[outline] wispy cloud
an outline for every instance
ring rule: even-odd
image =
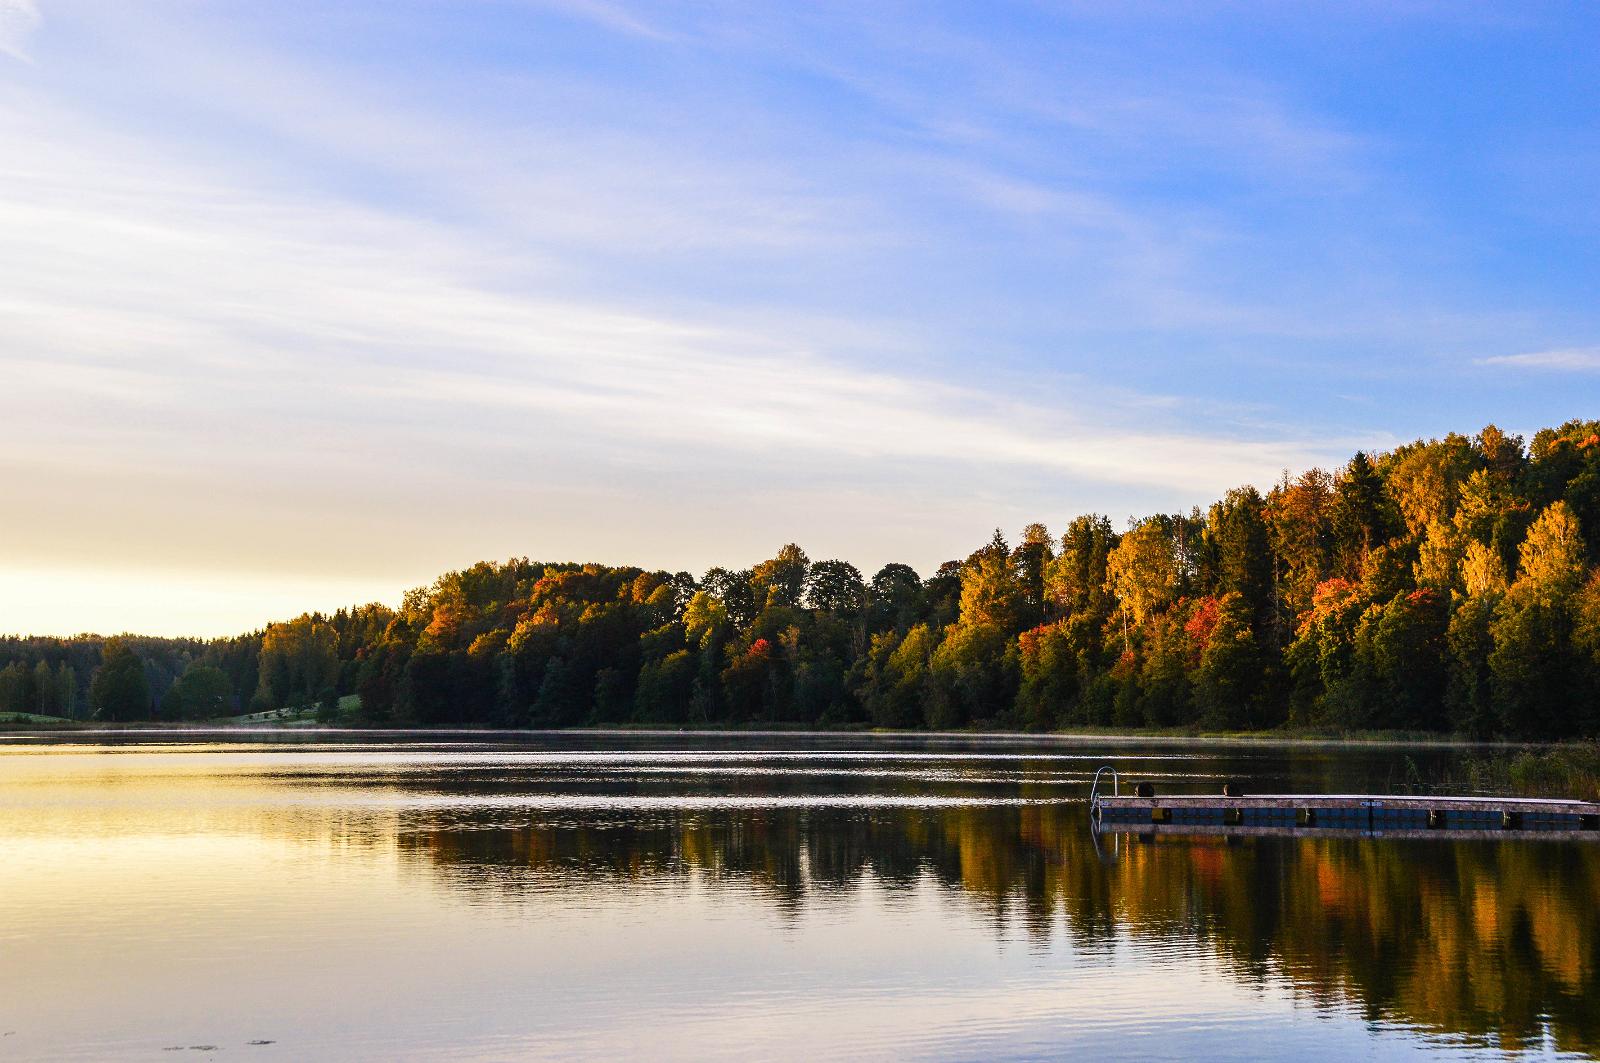
[[[376,561],[396,572],[405,556],[433,555],[471,513],[482,552],[504,553],[531,534],[586,556],[641,512],[670,513],[674,492],[644,484],[709,478],[716,492],[818,511],[817,491],[832,482],[830,524],[888,505],[917,513],[938,489],[981,492],[1004,480],[1105,485],[1108,493],[1153,489],[1200,501],[1223,488],[1333,457],[1338,442],[1181,425],[1171,400],[1083,385],[1046,403],[1019,390],[956,384],[915,369],[863,368],[846,351],[917,351],[893,321],[837,321],[786,308],[667,309],[563,289],[545,264],[524,273],[495,234],[261,184],[154,152],[64,110],[0,108],[0,135],[27,148],[0,161],[0,361],[11,383],[0,428],[12,498],[41,518],[7,535],[12,558],[50,562],[110,549],[132,563],[256,569],[297,564],[370,575]],[[706,542],[694,514],[680,509],[655,539],[663,563],[742,547]],[[106,497],[138,500],[120,513],[113,546],[96,514]],[[787,536],[776,511],[746,533],[759,542]],[[638,485],[597,496],[584,485]]]
[[[1331,396],[1436,371],[1403,351],[1553,347],[1537,333],[1586,335],[1583,306],[1561,318],[1468,276],[1422,205],[1395,192],[1393,147],[1287,70],[1195,40],[1158,4],[1129,27],[1097,5],[919,13],[861,4],[668,6],[622,0],[524,0],[509,4],[342,6],[320,12],[313,45],[299,5],[121,5],[52,0],[46,36],[32,0],[0,0],[0,52],[41,62],[0,62],[0,411],[0,474],[25,521],[7,523],[2,563],[58,565],[83,557],[156,571],[315,571],[393,579],[508,551],[694,566],[800,539],[814,550],[927,563],[962,552],[996,520],[1187,507],[1232,486],[1454,424],[1412,425],[1415,411],[1378,396],[1358,429]],[[1505,367],[1593,370],[1596,348],[1490,358]]]
[[[355,79],[219,29],[112,11],[95,17],[169,99],[190,96],[188,86],[206,84],[201,118],[295,146],[295,181],[359,182],[399,189],[427,204],[427,215],[452,217],[518,242],[517,266],[572,280],[582,277],[682,291],[716,288],[720,305],[806,296],[807,312],[825,312],[811,293],[835,275],[841,288],[864,291],[896,273],[961,270],[961,298],[976,306],[1012,287],[1004,259],[1074,294],[1035,312],[1077,329],[1235,330],[1268,339],[1382,338],[1480,335],[1497,324],[1492,310],[1431,305],[1412,291],[1402,300],[1373,293],[1385,263],[1369,246],[1330,250],[1349,236],[1317,245],[1324,260],[1306,269],[1303,248],[1217,209],[1129,191],[1124,185],[1195,164],[1298,196],[1362,183],[1362,142],[1280,102],[1272,87],[1240,76],[1194,71],[1150,84],[1065,70],[1010,69],[990,44],[924,27],[905,45],[886,22],[839,8],[845,27],[861,27],[863,42],[844,58],[816,53],[809,20],[777,11],[684,15],[609,3],[603,10],[687,42],[691,62],[716,63],[718,49],[820,71],[854,88],[900,132],[863,141],[817,127],[801,112],[774,115],[718,88],[685,100],[642,94],[633,86],[553,73],[501,74],[473,91],[517,98],[511,122],[499,106],[448,109],[410,83]],[[906,56],[924,53],[961,72],[971,91],[914,83]],[[930,290],[928,303],[901,321],[936,332],[952,305]],[[981,152],[968,140],[902,134],[952,121],[980,131]],[[1344,277],[1339,255],[1360,258],[1357,276]],[[225,152],[198,134],[188,150]],[[567,109],[545,100],[571,100],[583,120]],[[279,161],[251,157],[267,173]]]
[[[542,5],[559,12],[588,21],[607,29],[628,35],[660,41],[675,40],[678,35],[665,30],[639,16],[622,4],[597,0],[538,0]]]
[[[1560,348],[1508,355],[1495,356],[1479,359],[1480,364],[1537,370],[1565,372],[1600,372],[1600,346]]]
[[[300,387],[296,374],[316,371],[326,400],[350,401],[354,413],[372,396],[427,405],[518,406],[578,428],[600,422],[631,435],[715,446],[802,447],[859,457],[1002,462],[1065,470],[1093,479],[1188,486],[1198,477],[1220,485],[1260,472],[1264,462],[1308,457],[1311,449],[1291,441],[1242,443],[1190,433],[1116,431],[1088,397],[1079,409],[1052,407],[910,375],[862,370],[830,356],[804,317],[782,312],[729,324],[485,286],[484,266],[500,252],[470,231],[420,223],[326,200],[289,200],[206,184],[203,174],[160,171],[135,160],[118,170],[86,165],[80,149],[53,152],[41,146],[28,156],[32,180],[11,182],[0,204],[10,267],[0,266],[8,294],[7,359],[31,391],[150,403],[164,393],[174,402]],[[41,128],[14,115],[1,126],[40,146]],[[884,324],[880,346],[902,344]],[[1187,456],[1181,471],[1170,460],[1175,446]]]
[[[41,22],[41,15],[34,0],[0,0],[0,53],[27,62],[31,61],[27,48],[28,40]]]

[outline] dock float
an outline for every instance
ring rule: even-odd
[[[1600,802],[1560,799],[1482,796],[1281,794],[1243,795],[1230,786],[1221,794],[1181,794],[1157,796],[1152,783],[1138,783],[1132,795],[1121,794],[1119,782],[1112,794],[1101,793],[1098,772],[1091,793],[1091,816],[1095,827],[1121,829],[1142,826],[1213,828],[1184,832],[1209,833],[1235,827],[1238,833],[1287,834],[1307,831],[1364,833],[1379,832],[1421,836],[1433,831],[1470,832],[1505,836],[1552,832],[1600,835]]]

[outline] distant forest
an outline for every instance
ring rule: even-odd
[[[257,633],[207,641],[136,636],[0,639],[0,711],[110,720],[201,720],[263,710],[320,706],[321,719],[373,726],[804,725],[831,727],[1051,729],[1076,727],[1397,729],[1525,738],[1600,737],[1600,421],[1572,422],[1525,440],[1489,426],[1473,438],[1451,435],[1283,479],[1267,491],[1238,487],[1204,511],[1148,516],[1119,529],[1104,515],[1076,516],[1058,536],[1032,523],[1014,546],[999,532],[965,559],[948,561],[925,578],[905,564],[888,564],[869,578],[845,560],[812,560],[793,543],[750,569],[714,568],[703,574],[520,559],[479,563],[407,594],[398,610],[375,604],[274,623]]]

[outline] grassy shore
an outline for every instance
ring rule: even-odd
[[[1569,797],[1587,800],[1600,800],[1600,743],[1586,742],[1543,747],[1501,751],[1487,755],[1464,758],[1456,768],[1457,777],[1451,782],[1463,789],[1546,797]]]
[[[1485,765],[1506,765],[1537,750],[1572,752],[1571,764],[1586,763],[1586,755],[1599,757],[1600,744],[1589,742],[1533,746],[1525,742],[1479,739],[1464,735],[1426,731],[1382,730],[1347,730],[1287,727],[1253,731],[1211,731],[1194,728],[1111,728],[1079,727],[1043,732],[977,728],[946,731],[890,730],[858,725],[835,726],[774,721],[705,724],[684,722],[676,724],[620,722],[603,726],[500,729],[476,725],[431,728],[417,725],[363,728],[352,720],[359,703],[355,695],[342,696],[336,717],[309,706],[201,720],[175,721],[126,721],[72,720],[23,714],[0,714],[0,725],[12,725],[19,729],[110,730],[184,729],[257,729],[276,726],[410,730],[555,732],[605,734],[831,734],[905,738],[1004,740],[1047,743],[1053,740],[1080,740],[1227,743],[1426,746],[1475,747],[1488,751],[1481,759]],[[1520,771],[1523,777],[1534,778],[1526,764]]]
[[[55,726],[75,723],[71,720],[63,717],[51,716],[29,713],[0,713],[0,725],[37,726]]]

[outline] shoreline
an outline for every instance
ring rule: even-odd
[[[721,726],[692,727],[626,726],[555,728],[422,727],[340,727],[301,722],[235,724],[203,722],[172,724],[155,721],[99,722],[93,721],[33,722],[0,720],[0,742],[9,737],[36,737],[50,735],[141,734],[206,735],[408,735],[559,736],[772,738],[777,737],[839,738],[946,743],[993,743],[1049,745],[1156,743],[1161,744],[1433,747],[1514,750],[1592,749],[1594,743],[1582,740],[1547,742],[1503,739],[1477,739],[1462,735],[1393,731],[1328,732],[1312,729],[1251,732],[1215,732],[1150,729],[1103,730],[1087,728],[1045,732],[973,730],[969,731],[886,730],[866,728],[824,728],[769,723],[745,728]]]

